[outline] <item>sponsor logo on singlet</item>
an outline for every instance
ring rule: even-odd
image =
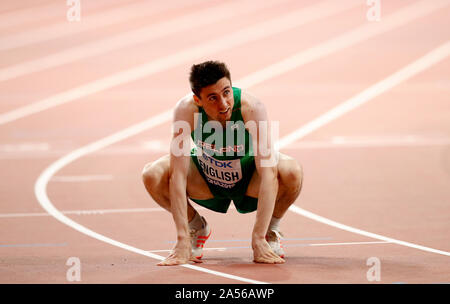
[[[197,142],[197,146],[203,149],[208,150],[214,153],[220,154],[233,153],[243,153],[244,151],[244,146],[243,144],[239,145],[229,145],[225,147],[221,147],[219,148],[214,144],[204,142],[198,139]]]
[[[218,160],[210,156],[203,152],[202,155],[198,157],[198,161],[206,177],[208,182],[225,188],[233,188],[237,182],[239,182],[242,178],[242,173],[240,161],[239,159],[229,160]]]

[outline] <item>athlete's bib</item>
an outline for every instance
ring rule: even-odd
[[[197,158],[202,170],[206,177],[208,182],[215,185],[225,188],[230,188],[234,187],[236,183],[242,179],[242,173],[240,159],[228,160],[218,160],[210,156],[205,153],[201,153],[203,154]]]

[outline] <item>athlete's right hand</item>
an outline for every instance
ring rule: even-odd
[[[189,262],[190,261],[197,263],[202,263],[202,261],[192,256],[190,241],[189,240],[187,241],[178,241],[174,248],[166,259],[165,259],[156,265],[161,266],[171,266],[185,264]]]

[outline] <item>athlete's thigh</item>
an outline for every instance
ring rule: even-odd
[[[188,175],[187,180],[187,193],[189,197],[194,199],[203,200],[211,199],[214,197],[209,188],[205,180],[198,170],[198,169],[191,157],[190,159],[190,163]]]
[[[282,179],[284,173],[288,171],[290,167],[296,160],[293,158],[287,155],[280,152],[279,153],[279,157],[277,165],[278,176],[278,180]],[[258,197],[261,179],[256,169],[253,174],[249,184],[247,188],[246,195],[249,196],[254,197]]]
[[[190,162],[187,179],[187,187],[186,191],[188,196],[195,199],[204,200],[214,198],[208,187],[204,179],[199,172],[191,157]],[[169,196],[169,185],[170,156],[169,154],[168,154],[161,157],[155,161],[146,165],[144,171],[148,175],[157,175],[155,179],[159,179],[158,187]]]

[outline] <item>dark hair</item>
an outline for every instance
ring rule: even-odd
[[[224,77],[226,77],[231,81],[230,73],[227,67],[224,63],[217,61],[208,61],[198,64],[194,64],[191,68],[189,80],[190,81],[191,89],[196,96],[200,97],[200,93],[202,88],[215,84],[219,80]]]

